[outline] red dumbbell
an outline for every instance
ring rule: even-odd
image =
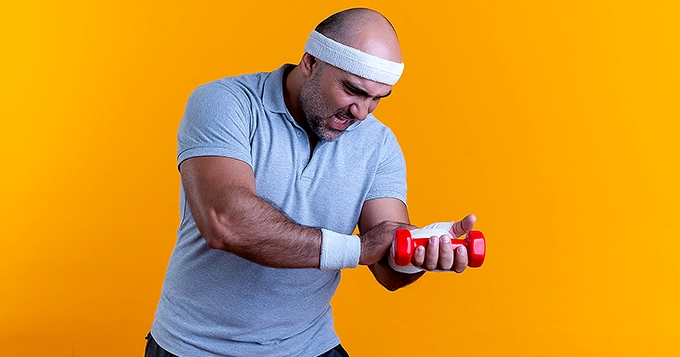
[[[411,261],[413,253],[417,247],[427,245],[429,238],[413,238],[409,229],[398,229],[393,244],[392,257],[394,262],[400,266],[407,266]],[[471,230],[464,239],[452,239],[451,242],[454,246],[454,250],[459,245],[465,246],[468,253],[468,267],[481,267],[485,259],[486,247],[485,238],[481,231]]]

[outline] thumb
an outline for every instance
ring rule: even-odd
[[[459,237],[469,232],[473,228],[476,221],[476,217],[473,213],[465,217],[459,221],[454,223],[451,228],[450,233],[455,237]]]

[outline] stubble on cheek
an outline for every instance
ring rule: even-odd
[[[332,141],[336,140],[341,136],[345,129],[357,121],[352,114],[348,107],[336,109],[328,102],[326,97],[322,95],[320,80],[320,72],[317,76],[307,83],[301,88],[298,100],[305,116],[306,122],[309,128],[320,141]],[[341,130],[333,127],[343,128]]]

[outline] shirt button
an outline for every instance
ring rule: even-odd
[[[296,133],[299,138],[301,136],[301,132],[300,131],[296,131],[298,132]]]

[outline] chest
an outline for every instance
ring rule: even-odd
[[[365,148],[359,147],[358,142],[351,140],[358,133],[346,132],[338,141],[317,143],[312,151],[306,134],[303,129],[286,120],[269,119],[260,121],[253,132],[251,144],[253,165],[258,195],[274,204],[287,215],[299,223],[314,226],[331,227],[337,223],[337,229],[350,230],[355,226],[364,200],[378,165],[378,156],[371,147]]]

